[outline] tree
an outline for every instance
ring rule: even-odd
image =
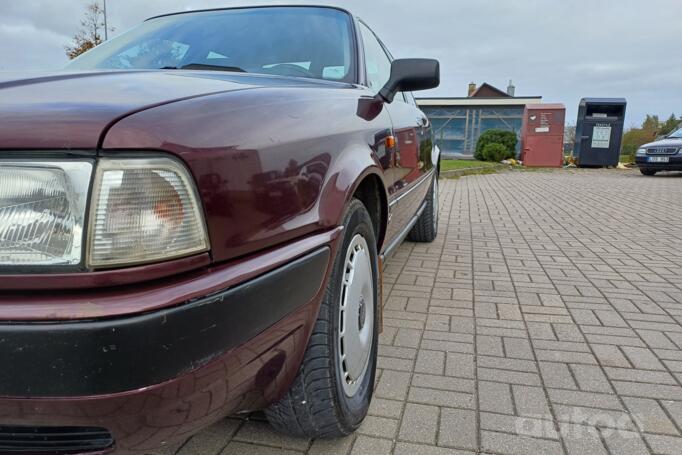
[[[682,118],[676,118],[674,112],[662,125],[660,129],[659,134],[664,136],[669,134],[676,130],[679,124],[682,120]]]
[[[66,53],[69,59],[73,59],[83,53],[93,48],[103,42],[103,35],[105,30],[104,9],[97,1],[88,5],[84,17],[81,21],[81,29],[73,38],[73,45],[65,47]],[[109,31],[113,31],[113,28],[109,28]]]
[[[660,123],[658,115],[648,115],[648,113],[642,125],[642,129],[648,134],[655,138],[657,136],[660,129]]]
[[[630,128],[623,136],[621,154],[630,156],[633,161],[637,150],[643,144],[654,141],[660,133],[661,127],[658,116],[654,115],[647,115],[641,127],[642,128]]]

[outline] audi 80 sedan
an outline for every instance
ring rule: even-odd
[[[141,453],[187,437],[225,416],[263,409],[272,426],[283,432],[310,437],[336,437],[352,433],[364,419],[372,397],[381,319],[381,264],[407,236],[413,241],[431,242],[437,234],[439,153],[427,118],[418,108],[411,92],[439,85],[439,62],[427,59],[395,60],[367,25],[341,8],[297,6],[206,10],[158,16],[78,57],[63,72],[27,76],[5,75],[0,78],[0,362],[0,454]]]

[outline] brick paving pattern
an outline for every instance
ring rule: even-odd
[[[682,174],[647,178],[634,171],[513,172],[469,177],[442,182],[440,235],[434,244],[405,243],[386,266],[384,330],[380,340],[376,393],[367,419],[356,434],[338,441],[309,441],[277,435],[257,416],[249,420],[226,419],[182,444],[158,453],[185,455],[299,453],[318,454],[571,454],[682,454]]]

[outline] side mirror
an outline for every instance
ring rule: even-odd
[[[403,91],[416,91],[425,90],[438,87],[440,83],[440,72],[439,61],[431,59],[397,59],[392,62],[390,79],[380,91],[378,96],[388,103],[392,103],[396,93]]]

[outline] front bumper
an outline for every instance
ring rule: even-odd
[[[664,155],[669,157],[669,163],[654,163],[648,162],[648,158],[652,155],[642,156],[637,156],[635,161],[638,166],[643,169],[649,170],[664,171],[682,171],[682,155],[679,154],[675,155]]]
[[[49,397],[82,396],[119,393],[161,383],[193,370],[250,339],[312,299],[320,288],[329,255],[329,248],[323,248],[251,281],[231,289],[198,299],[179,306],[132,317],[101,321],[36,324],[0,324],[0,358],[4,364],[13,367],[0,369],[0,396]]]
[[[324,246],[267,273],[230,289],[192,300],[180,305],[134,316],[88,321],[36,323],[32,322],[0,323],[0,359],[7,368],[0,369],[0,425],[31,426],[78,426],[101,427],[111,432],[117,453],[140,453],[189,435],[228,414],[261,408],[281,396],[295,376],[317,313],[328,269],[331,247]]]

